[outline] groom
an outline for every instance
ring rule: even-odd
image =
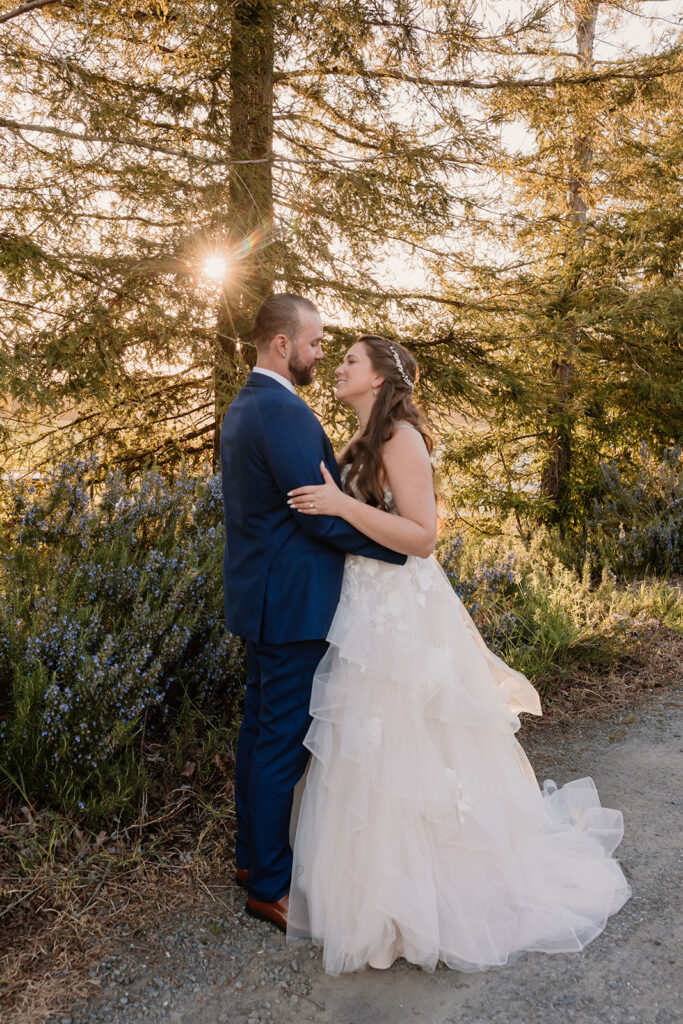
[[[302,743],[309,725],[309,703],[314,672],[327,647],[325,639],[339,599],[346,551],[402,565],[406,558],[371,541],[338,517],[301,515],[287,506],[288,491],[319,479],[321,460],[340,483],[332,447],[315,414],[295,392],[294,385],[310,385],[321,357],[322,322],[315,306],[302,296],[284,293],[270,296],[258,309],[250,336],[258,351],[255,368],[225,414],[221,432],[221,462],[226,535],[224,563],[224,597],[227,628],[247,641],[248,670],[244,715],[238,739],[235,794],[237,820],[236,881],[248,890],[247,913],[286,929],[292,857],[288,834],[294,788],[304,771],[309,755]]]

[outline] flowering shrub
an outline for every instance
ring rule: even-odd
[[[630,467],[618,466],[614,459],[601,464],[604,490],[600,500],[595,502],[592,516],[588,523],[588,547],[603,563],[607,562],[621,575],[641,574],[646,571],[665,573],[683,571],[683,459],[681,446],[665,449],[662,458],[656,458],[644,442],[634,454]]]
[[[145,757],[148,741],[193,736],[210,749],[219,728],[231,729],[244,672],[243,645],[224,630],[222,600],[222,503],[218,478],[196,480],[182,474],[172,483],[153,470],[131,483],[112,471],[95,487],[96,461],[63,463],[39,481],[5,481],[0,493],[0,767],[27,795],[94,824],[127,813],[148,783]],[[669,597],[651,588],[647,594],[618,587],[615,573],[605,569],[596,588],[587,562],[583,573],[567,567],[554,553],[549,537],[540,530],[528,551],[520,542],[497,538],[483,541],[455,536],[440,543],[438,557],[455,590],[469,610],[488,646],[546,691],[579,668],[591,670],[619,658],[640,643],[657,619],[669,614]]]
[[[581,573],[565,565],[554,555],[548,534],[540,530],[528,550],[520,541],[498,538],[483,541],[457,536],[441,542],[437,555],[454,589],[467,608],[489,648],[529,677],[542,692],[579,671],[597,671],[633,651],[673,609],[668,595],[653,589],[637,592],[619,586],[615,574],[606,568],[597,587],[593,585],[589,560]],[[672,617],[680,628],[680,601]]]
[[[153,470],[131,484],[118,472],[109,473],[100,487],[87,486],[97,465],[92,461],[60,464],[42,481],[7,482],[1,509],[2,551],[0,558],[0,672],[7,685],[0,709],[0,764],[32,794],[93,820],[119,812],[132,802],[146,781],[142,750],[145,737],[167,736],[187,700],[214,715],[230,714],[243,671],[243,645],[224,630],[222,600],[222,509],[219,479],[195,480],[182,474],[172,485]]]
[[[471,550],[465,550],[463,536],[457,535],[440,544],[438,554],[439,560],[452,586],[474,620],[488,647],[501,656],[514,647],[524,630],[524,623],[512,609],[518,590],[518,575],[516,571],[514,554],[510,552],[489,562],[479,562],[471,557]]]

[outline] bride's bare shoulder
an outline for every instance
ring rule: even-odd
[[[394,433],[398,430],[405,429],[409,430],[421,436],[419,431],[413,424],[408,421],[404,420],[398,420],[393,426]]]
[[[429,462],[429,456],[423,436],[417,428],[407,421],[400,421],[395,424],[392,435],[385,443],[382,450],[382,458],[385,463],[387,459],[406,457],[410,459],[419,458],[422,462],[425,458]]]
[[[409,449],[419,442],[424,448],[424,441],[421,433],[413,424],[407,421],[397,421],[393,426],[393,431],[391,436],[385,443],[384,450],[395,448],[401,449],[405,448]]]

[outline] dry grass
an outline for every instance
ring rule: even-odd
[[[49,1013],[65,1012],[78,1000],[96,992],[98,983],[87,972],[121,942],[120,928],[133,938],[143,925],[151,930],[174,910],[197,905],[200,895],[216,901],[216,883],[232,879],[233,804],[229,765],[222,765],[221,780],[208,792],[197,783],[171,791],[150,819],[142,812],[136,826],[109,834],[87,835],[71,822],[11,801],[6,790],[4,811],[0,816],[0,1018],[4,1024],[36,1024]],[[577,676],[544,700],[544,716],[540,719],[524,716],[525,732],[579,719],[611,717],[621,706],[632,705],[654,688],[678,685],[683,680],[683,636],[662,626],[650,634],[638,655],[630,657],[601,676]]]
[[[683,635],[665,626],[659,626],[643,641],[637,653],[629,656],[613,665],[603,674],[584,674],[576,672],[570,682],[552,690],[552,694],[542,700],[544,713],[542,718],[524,717],[526,732],[564,722],[612,717],[619,707],[635,704],[654,689],[677,686],[683,682]]]
[[[213,794],[209,805],[206,795],[186,788],[171,794],[153,821],[111,834],[86,835],[75,825],[48,813],[36,814],[28,806],[7,805],[0,821],[0,1018],[4,1024],[35,1024],[49,1013],[64,1012],[78,1000],[95,993],[99,984],[87,974],[121,940],[120,929],[134,936],[144,919],[145,928],[152,928],[174,910],[197,902],[199,894],[216,898],[206,884],[220,875],[231,877],[232,789]]]

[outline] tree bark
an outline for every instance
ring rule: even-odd
[[[251,350],[243,344],[257,307],[272,290],[275,254],[272,242],[273,217],[272,164],[274,64],[274,6],[271,0],[238,0],[231,5],[230,44],[230,126],[229,157],[231,164],[229,180],[230,220],[228,231],[231,261],[222,289],[217,319],[215,382],[215,429],[213,459],[214,471],[219,463],[221,422],[226,409],[236,390],[237,372],[244,360],[253,364]]]
[[[553,508],[551,519],[562,524],[567,518],[570,491],[572,456],[572,425],[571,402],[577,343],[577,327],[568,326],[566,349],[562,356],[552,361],[551,370],[556,382],[556,396],[550,414],[554,424],[550,433],[546,464],[542,472],[541,493],[551,501]],[[587,174],[591,158],[591,129],[577,124],[572,146],[572,159],[568,180],[567,204],[573,239],[573,257],[582,248],[588,209],[585,196],[587,187]],[[588,72],[592,66],[595,29],[600,4],[599,0],[574,0],[578,63],[583,71]],[[568,286],[570,291],[576,292],[580,286],[580,271],[576,271]]]

